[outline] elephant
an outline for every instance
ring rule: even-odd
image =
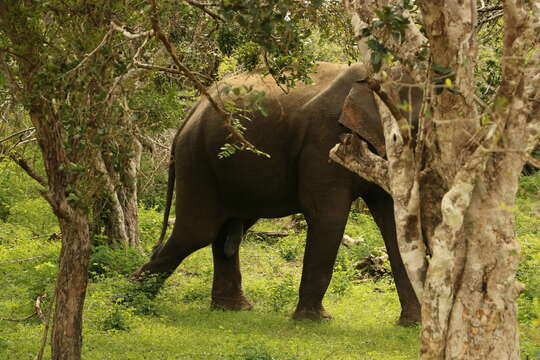
[[[298,302],[293,319],[331,319],[322,302],[332,276],[333,268],[352,202],[359,197],[364,200],[381,232],[386,246],[402,309],[399,324],[409,324],[420,320],[420,306],[409,280],[397,246],[392,197],[381,188],[329,160],[329,150],[340,141],[340,136],[352,132],[339,123],[348,116],[359,119],[357,135],[368,142],[378,154],[384,155],[384,139],[381,120],[372,91],[360,81],[365,78],[366,68],[363,64],[345,65],[319,62],[310,84],[301,84],[285,93],[270,76],[255,71],[230,77],[210,88],[211,97],[224,101],[234,101],[239,107],[243,106],[242,97],[222,91],[226,87],[249,87],[266,92],[261,104],[266,111],[249,110],[249,120],[243,121],[246,137],[260,150],[271,156],[267,158],[248,151],[242,151],[225,158],[218,158],[218,153],[228,138],[228,132],[223,125],[224,120],[205,97],[194,105],[173,141],[163,232],[166,227],[173,191],[176,190],[176,220],[169,240],[156,248],[151,258],[134,275],[137,279],[154,273],[167,278],[188,255],[211,244],[214,268],[211,307],[233,310],[251,309],[251,303],[244,297],[239,261],[239,245],[243,233],[261,218],[279,218],[302,212],[308,225]]]

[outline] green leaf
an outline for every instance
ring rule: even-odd
[[[440,75],[447,75],[451,73],[452,73],[452,69],[439,64],[432,64],[432,70],[436,73]]]
[[[373,52],[371,55],[371,63],[375,72],[377,72],[381,69],[382,63],[382,54],[379,52]]]

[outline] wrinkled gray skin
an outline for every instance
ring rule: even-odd
[[[264,107],[268,113],[266,117],[258,113],[251,114],[252,122],[245,122],[247,138],[259,149],[271,155],[269,159],[247,152],[239,152],[229,158],[219,159],[217,155],[228,137],[222,119],[205,99],[199,103],[177,135],[174,145],[174,167],[170,181],[176,176],[176,221],[170,238],[135,275],[162,274],[164,278],[171,274],[186,257],[197,250],[211,244],[213,253],[214,273],[212,292],[212,307],[235,310],[252,308],[242,291],[238,244],[241,234],[261,218],[276,218],[298,213],[304,213],[308,225],[307,238],[298,304],[293,319],[321,319],[330,317],[322,305],[322,300],[331,279],[333,267],[353,200],[360,197],[365,201],[382,233],[387,249],[402,309],[400,323],[404,324],[419,321],[419,305],[409,281],[397,247],[392,198],[379,187],[361,178],[329,160],[329,151],[347,130],[338,122],[346,99],[359,111],[366,140],[381,152],[385,151],[382,129],[372,93],[365,87],[355,82],[364,78],[363,66],[320,63],[311,85],[301,85],[285,94],[277,87],[272,79],[256,73],[243,74],[223,81],[234,86],[249,85],[266,92]]]

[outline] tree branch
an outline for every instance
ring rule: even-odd
[[[145,69],[150,70],[157,70],[166,72],[179,75],[185,76],[185,73],[176,69],[162,66],[144,63],[135,60],[134,64],[136,67]],[[202,78],[209,81],[212,81],[212,79],[203,74],[202,74],[198,72],[192,72],[193,74]]]
[[[218,14],[207,8],[208,4],[204,4],[193,0],[185,0],[185,2],[192,6],[200,9],[213,18],[220,21],[225,22],[224,18]]]
[[[13,138],[31,131],[35,131],[35,127],[31,127],[23,130],[22,130],[10,135],[3,139],[0,139],[0,144],[9,140]]]
[[[121,33],[127,38],[132,40],[135,39],[142,37],[149,37],[153,35],[153,30],[146,31],[144,32],[134,33],[124,28],[124,26],[118,24],[113,21],[111,21],[111,28],[116,31]]]
[[[387,107],[391,113],[393,118],[397,122],[404,144],[406,144],[410,141],[411,137],[410,125],[408,121],[404,117],[401,112],[391,99],[389,95],[382,89],[379,81],[370,78],[365,81],[370,88],[370,89],[374,91],[384,103]]]
[[[102,40],[95,49],[90,52],[90,53],[86,54],[82,61],[76,66],[72,69],[66,72],[68,73],[65,74],[68,74],[76,71],[91,57],[105,45],[108,38],[113,32],[114,30],[112,27],[105,35]]]
[[[503,17],[504,13],[502,12],[500,12],[492,15],[479,21],[478,22],[477,27],[479,27],[483,25],[499,18]]]
[[[491,6],[486,6],[478,9],[478,12],[488,12],[500,10],[503,10],[503,6],[501,5],[493,5]]]
[[[47,297],[47,296],[46,292],[36,298],[34,305],[34,312],[22,318],[6,318],[0,317],[0,320],[4,321],[19,322],[25,321],[30,319],[36,316],[45,324],[45,320],[41,306],[43,299]]]
[[[161,29],[158,18],[158,12],[156,0],[152,0],[152,10],[151,21],[155,36],[162,42],[174,63],[183,74],[188,77],[193,84],[206,98],[219,115],[224,117],[224,126],[230,133],[230,135],[234,140],[240,144],[239,149],[245,149],[259,153],[255,146],[248,141],[238,129],[234,126],[232,114],[220,107],[209,93],[204,85],[197,79],[196,75],[187,68],[179,59],[173,46]]]
[[[366,179],[379,185],[387,192],[391,194],[390,184],[388,174],[388,162],[382,158],[376,155],[369,150],[367,143],[361,140],[355,134],[346,134],[340,143],[335,145],[330,151],[329,156],[332,160]]]
[[[47,181],[33,169],[27,161],[21,157],[11,154],[8,156],[31,177],[44,187],[48,187]]]

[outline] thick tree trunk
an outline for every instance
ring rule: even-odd
[[[76,177],[68,176],[62,169],[68,162],[63,141],[64,137],[61,123],[44,103],[37,99],[30,109],[30,117],[37,131],[39,144],[42,150],[44,162],[48,178],[48,190],[41,192],[58,218],[62,234],[62,246],[60,256],[55,295],[56,303],[54,317],[51,348],[53,360],[67,359],[72,360],[80,359],[81,353],[82,325],[82,317],[88,277],[88,265],[91,251],[88,220],[86,212],[74,202],[70,203],[68,185],[75,182]]]
[[[56,302],[52,335],[52,360],[58,360],[81,359],[83,312],[83,307],[85,298],[88,276],[87,270],[91,251],[88,223],[84,213],[80,210],[71,208],[60,219],[60,226],[62,233],[62,249],[61,249],[59,270],[56,287]]]
[[[432,66],[423,78],[409,55],[416,56],[420,44],[415,29],[406,39],[408,46],[393,42],[384,26],[370,27],[377,9],[391,1],[346,1],[357,35],[364,26],[402,59],[402,64],[424,90],[424,111],[421,115],[416,142],[407,142],[407,133],[391,91],[392,83],[378,94],[393,116],[383,115],[388,161],[370,152],[365,144],[355,145],[353,140],[335,147],[331,152],[332,159],[388,190],[394,198],[396,222],[400,250],[416,292],[422,299],[421,359],[518,359],[519,355],[516,302],[521,286],[516,280],[518,249],[513,233],[512,212],[520,171],[528,152],[532,151],[540,139],[540,71],[538,67],[540,55],[540,1],[527,2],[505,1],[505,33],[502,83],[497,94],[496,105],[480,117],[477,110],[483,105],[475,96],[473,66],[477,55],[475,2],[449,1],[418,1],[430,51]],[[423,285],[421,273],[424,267],[417,267],[426,256],[429,261]],[[375,83],[372,89],[379,89],[376,75],[365,81]],[[425,250],[416,245],[422,238],[428,246]],[[401,5],[393,1],[398,14]],[[368,40],[360,38],[360,47]]]
[[[491,175],[479,181],[472,195],[472,200],[465,217],[461,242],[466,244],[466,257],[459,286],[456,291],[450,315],[445,345],[440,347],[445,350],[445,359],[519,359],[519,347],[517,327],[517,312],[516,299],[521,289],[515,278],[519,256],[519,247],[514,238],[512,227],[513,214],[512,210],[514,197],[517,189],[517,176],[520,170],[520,162],[518,158],[513,164],[508,163],[492,168]],[[423,342],[422,353],[433,339],[429,337]],[[427,351],[422,358],[433,359],[432,355]],[[515,176],[504,175],[510,168]]]

